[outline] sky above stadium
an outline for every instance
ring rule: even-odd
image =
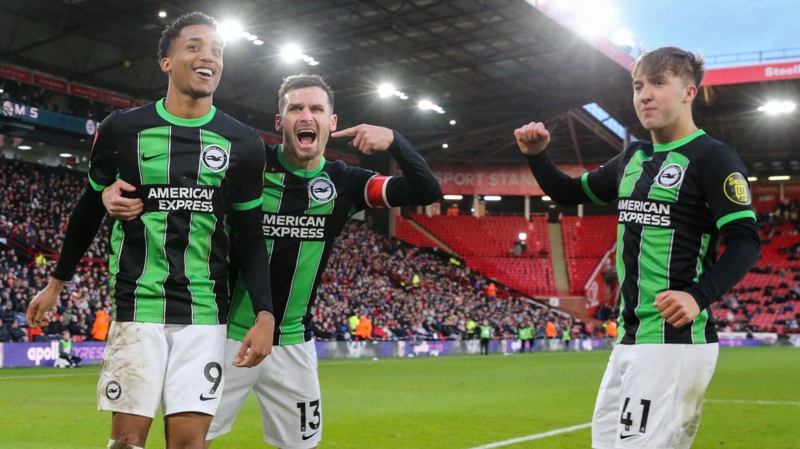
[[[676,46],[708,56],[733,53],[800,48],[796,32],[797,26],[800,22],[800,0],[610,0],[616,5],[618,26],[628,29],[633,35],[634,41],[649,50],[664,46]]]

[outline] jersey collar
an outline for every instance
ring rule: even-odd
[[[161,118],[174,125],[186,127],[197,127],[205,125],[212,120],[217,109],[212,105],[208,114],[202,117],[194,119],[187,119],[176,117],[165,110],[164,103],[165,99],[163,98],[156,102],[156,106],[157,112]]]
[[[280,163],[286,170],[295,175],[300,177],[309,179],[314,177],[318,175],[323,169],[326,162],[324,156],[321,158],[319,166],[313,170],[305,170],[294,166],[287,161],[285,159],[282,152],[283,150],[283,144],[278,144],[277,149],[278,159]]]
[[[697,131],[690,135],[682,139],[668,143],[664,144],[653,144],[655,152],[661,152],[670,151],[687,144],[702,135],[705,135],[705,133],[702,129],[698,129]]]

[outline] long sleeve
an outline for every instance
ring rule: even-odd
[[[545,151],[535,155],[526,155],[526,159],[533,174],[542,190],[555,202],[562,206],[572,206],[589,202],[591,201],[582,186],[580,178],[573,178],[564,173],[554,164]]]
[[[403,177],[392,177],[388,182],[386,188],[386,197],[390,206],[407,206],[428,205],[438,200],[443,195],[440,186],[429,166],[411,144],[398,132],[393,131],[394,135],[393,143],[388,150],[403,171]]]
[[[101,225],[106,212],[102,202],[102,192],[94,190],[91,186],[87,186],[71,215],[66,232],[63,246],[53,277],[58,280],[67,281],[71,280],[77,265],[91,244]]]
[[[235,247],[235,253],[238,258],[237,263],[241,270],[243,280],[252,301],[253,311],[255,315],[262,311],[273,312],[268,255],[261,226],[261,207],[255,207],[250,209],[238,211],[234,210],[231,216],[234,222],[233,241],[232,243]]]
[[[758,230],[754,219],[744,218],[727,223],[720,230],[726,241],[726,249],[712,270],[702,277],[698,283],[685,291],[692,295],[702,311],[732,288],[746,275],[749,270],[758,260],[760,256],[760,243]]]

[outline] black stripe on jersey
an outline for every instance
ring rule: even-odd
[[[186,275],[185,253],[189,243],[189,231],[191,214],[185,211],[168,212],[165,232],[164,251],[169,269],[163,287],[165,300],[165,317],[170,317],[170,324],[192,324],[193,320],[192,309],[192,300],[191,293],[188,288],[189,280]]]
[[[118,257],[120,267],[136,267],[135,270],[121,268],[117,274],[114,289],[115,321],[134,321],[135,317],[136,294],[137,282],[144,272],[147,248],[145,238],[145,226],[139,219],[120,223],[126,239]]]
[[[217,299],[216,303],[218,308],[217,317],[219,323],[227,323],[231,303],[230,299],[235,286],[235,282],[229,286],[228,282],[229,270],[228,257],[230,244],[223,225],[217,222],[211,237],[212,241],[217,241],[221,243],[212,247],[209,262],[209,276],[214,282],[213,291]],[[237,269],[234,273],[238,273]]]
[[[674,290],[683,291],[692,284],[681,285],[671,283],[675,280],[686,279],[692,279],[696,274],[697,262],[702,246],[702,233],[699,241],[691,242],[687,235],[681,233],[676,230],[674,237],[673,250],[673,256],[670,262],[669,278],[670,280],[670,290]],[[690,324],[679,329],[665,322],[664,329],[664,342],[684,344],[693,344],[693,328]],[[680,254],[685,256],[680,258],[674,256]]]
[[[639,318],[636,314],[636,309],[635,304],[638,304],[639,294],[639,287],[637,282],[633,281],[639,278],[639,263],[625,263],[625,275],[621,289],[622,296],[626,299],[622,313],[624,317],[624,336],[620,344],[636,344],[636,335],[639,329],[640,322]],[[623,236],[623,248],[627,249],[632,248],[636,248],[637,253],[641,255],[641,234],[643,226],[630,224],[626,226]]]

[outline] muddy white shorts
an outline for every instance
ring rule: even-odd
[[[322,409],[314,341],[288,346],[273,346],[272,353],[254,368],[238,368],[231,365],[243,343],[228,338],[226,350],[225,371],[226,382],[219,409],[212,422],[206,440],[211,440],[229,432],[238,413],[252,390],[260,403],[265,443],[284,449],[309,449],[318,445],[322,435]]]
[[[179,325],[127,322],[112,322],[103,356],[97,395],[99,410],[138,415],[153,418],[161,404],[164,416],[185,412],[196,412],[214,415],[217,409],[224,385],[222,365],[224,356],[226,325]]]
[[[699,424],[704,395],[715,369],[720,345],[714,344],[659,344],[617,345],[613,350],[598,393],[592,424],[592,447],[596,449],[631,448],[664,449],[689,449],[696,434]]]

